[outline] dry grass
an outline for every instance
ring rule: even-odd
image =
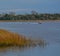
[[[10,32],[6,30],[0,29],[0,46],[4,45],[2,46],[7,45],[13,45],[18,46],[19,45],[23,46],[23,45],[27,44],[27,39],[25,39],[25,36],[19,35],[20,34]]]
[[[36,45],[35,42],[36,41],[32,41],[31,39],[26,39],[26,37],[18,34],[16,33],[10,32],[6,30],[0,29],[0,47],[3,46],[21,46],[19,47],[24,46]],[[36,43],[44,44],[44,41],[40,40],[39,42]]]

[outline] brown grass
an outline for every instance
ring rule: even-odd
[[[10,31],[0,29],[0,43],[1,47],[3,45],[22,45],[20,46],[27,44],[27,39],[25,39],[25,36],[20,35],[16,33],[8,32]]]
[[[19,47],[24,46],[36,45],[35,42],[36,41],[32,41],[31,39],[26,39],[26,37],[18,34],[16,33],[10,32],[6,30],[0,29],[0,47],[3,46],[21,46]],[[39,42],[36,43],[44,44],[44,41],[40,40]]]

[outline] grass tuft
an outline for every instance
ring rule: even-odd
[[[35,43],[37,42],[30,39],[26,39],[26,37],[22,35],[20,35],[16,33],[12,32],[2,29],[0,29],[0,47],[4,46],[2,47],[6,46],[4,47],[9,46],[21,46],[19,47],[23,46],[27,46],[36,45]],[[44,44],[44,41],[40,40],[40,41],[36,43],[41,45]]]

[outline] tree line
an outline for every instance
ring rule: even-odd
[[[12,12],[12,13],[0,14],[0,20],[60,20],[60,14],[56,13],[54,14],[44,13],[46,14],[41,14],[34,11],[33,10],[31,14],[16,14]]]

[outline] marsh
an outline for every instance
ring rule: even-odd
[[[0,22],[0,29],[4,29],[12,32],[15,32],[22,35],[27,36],[27,38],[36,39],[43,39],[47,41],[48,43],[48,45],[43,48],[43,47],[36,46],[38,47],[23,48],[12,47],[4,48],[0,48],[0,55],[3,56],[60,56],[60,22],[55,22],[51,21],[53,22],[42,22],[42,24],[38,24],[36,21],[36,23],[30,22]]]

